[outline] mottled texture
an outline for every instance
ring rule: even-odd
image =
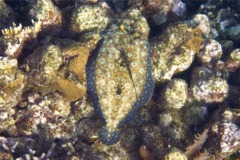
[[[226,66],[230,72],[234,72],[235,71],[239,68],[240,64],[240,49],[237,49],[233,50],[230,54],[230,55],[227,60],[226,62]]]
[[[104,35],[104,37],[101,41],[95,53],[90,60],[87,67],[87,76],[88,88],[94,99],[94,103],[95,109],[105,122],[106,124],[100,131],[99,136],[101,141],[106,144],[115,144],[120,138],[119,128],[128,121],[134,118],[136,110],[147,102],[151,96],[153,89],[153,82],[151,75],[150,60],[147,43],[147,33],[148,27],[145,20],[137,10],[133,10],[126,14],[132,20],[123,20],[120,24],[111,26]]]
[[[224,79],[215,75],[214,75],[213,71],[209,68],[201,67],[195,69],[192,75],[191,87],[190,88],[192,89],[190,89],[195,99],[199,101],[204,101],[205,103],[222,102],[228,96],[228,92],[229,88],[227,81]]]
[[[9,57],[0,57],[0,132],[6,132],[13,135],[16,130],[16,128],[14,124],[16,119],[12,116],[14,116],[16,112],[15,106],[18,105],[22,95],[23,95],[24,89],[26,85],[26,78],[24,74],[18,69],[18,64],[17,60]]]
[[[169,25],[163,32],[159,39],[153,40],[151,48],[151,56],[153,75],[154,78],[157,83],[161,83],[170,80],[172,76],[176,73],[181,72],[187,69],[192,63],[194,59],[195,54],[200,50],[201,46],[202,39],[201,34],[201,30],[198,28],[192,28],[185,23],[178,23],[173,25]]]
[[[97,30],[101,31],[106,28],[106,27],[109,23],[110,19],[108,15],[107,14],[109,10],[106,8],[101,7],[96,5],[97,6],[88,5],[84,5],[74,10],[73,14],[71,18],[71,29],[76,32],[84,32],[94,30],[94,29]]]
[[[171,0],[160,1],[158,0],[143,0],[145,1],[139,0],[129,0],[128,3],[129,6],[139,7],[141,12],[145,15],[147,15],[148,19],[155,25],[160,25],[164,24],[167,20],[168,16],[169,11],[170,12],[173,5],[174,2],[175,4],[175,1]]]
[[[200,62],[205,63],[209,63],[210,61],[214,61],[215,59],[215,61],[221,58],[222,54],[222,49],[221,44],[216,41],[217,40],[211,39],[209,39],[205,41],[201,50],[197,54],[197,56],[200,61]]]
[[[7,57],[0,57],[0,108],[3,108],[7,110],[12,107],[13,107],[18,104],[18,99],[21,95],[23,91],[23,89],[26,84],[24,81],[25,76],[24,75],[19,69],[18,71],[18,63],[16,59],[14,59]]]
[[[24,27],[24,29],[21,24],[18,26],[17,27],[15,23],[13,23],[13,26],[8,29],[3,29],[2,32],[3,36],[1,37],[0,38],[0,45],[1,43],[0,49],[2,49],[4,55],[9,56],[16,58],[18,58],[22,53],[23,45],[28,43],[25,43],[31,40],[35,40],[35,39],[40,31],[41,31],[42,26],[42,22],[40,21],[37,22],[33,22],[33,26]],[[0,54],[1,56],[1,52]]]
[[[184,80],[180,79],[173,79],[173,80],[169,82],[162,93],[162,97],[164,105],[165,108],[170,109],[178,109],[182,108],[186,101],[188,93],[188,89],[187,84]]]
[[[230,155],[238,150],[239,150],[240,144],[240,131],[239,124],[240,118],[239,120],[240,110],[237,108],[233,109],[226,106],[222,105],[223,108],[221,108],[215,112],[215,113],[212,118],[212,122],[209,128],[209,132],[207,142],[206,142],[208,147],[206,147],[210,154],[212,154],[212,158],[219,159],[228,159],[229,155]]]
[[[0,116],[0,159],[32,160],[41,159],[53,159],[80,160],[84,159],[109,160],[155,160],[173,157],[177,160],[184,156],[180,151],[174,152],[170,150],[174,147],[184,152],[189,160],[225,159],[230,160],[240,157],[239,149],[240,144],[239,133],[240,115],[239,108],[240,104],[239,75],[240,60],[238,34],[240,12],[239,11],[240,1],[232,0],[225,1],[203,0],[131,0],[24,0],[19,1],[7,0],[0,0],[0,40]],[[155,89],[149,103],[135,111],[134,103],[140,95],[146,96],[145,90],[140,92],[142,78],[141,72],[145,74],[150,71],[141,71],[139,67],[146,67],[144,56],[139,56],[147,51],[147,40],[152,51],[151,56],[153,75],[156,81]],[[95,57],[97,66],[90,74],[95,75],[95,70],[101,70],[102,75],[98,73],[98,81],[104,80],[106,85],[93,88],[99,96],[102,90],[107,94],[98,97],[109,99],[109,104],[118,104],[114,106],[105,105],[90,91],[83,95],[86,90],[85,85],[95,81],[86,80],[85,64],[93,61],[88,55]],[[106,138],[110,127],[120,119],[122,115],[125,116],[117,128],[121,133],[121,140],[114,145],[107,145],[101,142],[115,142],[119,139],[110,135],[112,141]],[[114,63],[116,72],[110,72],[107,63]],[[137,117],[127,125],[119,126],[125,123],[127,118],[132,119],[135,112]],[[113,108],[118,105],[116,114],[106,114]],[[175,81],[180,79],[184,81],[183,85],[176,85]],[[112,80],[120,85],[111,89]],[[124,88],[124,83],[130,83],[130,89]],[[133,109],[126,117],[125,109]],[[124,76],[124,81],[117,79],[120,74]],[[95,104],[101,104],[106,110],[102,110]],[[113,55],[115,62],[107,57]],[[222,46],[222,58],[219,53]],[[180,21],[185,17],[187,21]],[[110,77],[104,73],[111,73]],[[99,135],[99,128],[103,127]],[[121,100],[122,96],[127,101]],[[32,20],[36,22],[31,25]],[[109,92],[104,91],[110,88]],[[137,103],[143,104],[143,101]],[[130,100],[131,104],[127,105]]]
[[[71,48],[64,46],[61,48],[57,45],[49,45],[40,47],[35,50],[33,54],[29,56],[29,65],[30,71],[29,69],[30,80],[39,85],[34,86],[34,90],[40,90],[42,94],[46,94],[52,91],[59,91],[67,101],[74,101],[78,99],[83,96],[86,92],[86,88],[83,83],[85,80],[85,67],[88,57],[89,51],[85,48],[80,46],[75,44],[77,43],[72,42],[71,44],[76,46]],[[35,61],[39,62],[36,66]]]
[[[185,156],[184,153],[183,154],[180,150],[173,148],[175,149],[171,149],[173,150],[168,153],[168,154],[164,156],[164,160],[187,160],[186,154]]]
[[[210,35],[211,29],[210,22],[208,16],[207,16],[203,14],[199,14],[195,15],[193,19],[196,24],[197,22],[198,27],[202,32],[202,33],[205,37],[209,37]]]
[[[37,20],[42,22],[43,24],[43,30],[46,31],[47,31],[52,34],[55,33],[56,33],[61,30],[62,20],[62,14],[58,7],[54,5],[54,3],[50,0],[44,0],[40,1],[36,0],[31,0],[30,3],[31,9],[28,14],[33,19],[37,19]]]
[[[165,139],[163,133],[161,129],[158,125],[149,124],[141,127],[141,136],[142,142],[147,148],[151,149],[152,155],[155,159],[163,159],[163,156],[168,153],[168,149],[166,141],[163,139]]]

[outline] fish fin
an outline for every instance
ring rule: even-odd
[[[125,63],[129,74],[133,85],[134,87],[136,97],[136,101],[138,98],[138,94],[137,96],[136,88],[132,75],[129,62],[128,59],[128,58],[123,48],[121,48],[120,52],[123,59]]]

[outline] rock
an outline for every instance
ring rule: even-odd
[[[212,70],[208,68],[202,67],[198,67],[200,68],[195,69],[193,73],[192,74],[191,86],[190,89],[193,95],[196,100],[206,102],[204,103],[222,102],[228,95],[228,89],[229,89],[227,81],[225,79],[218,77],[214,75]]]
[[[162,95],[163,103],[165,108],[170,110],[173,109],[179,109],[183,107],[186,101],[188,94],[188,89],[187,84],[184,80],[180,79],[172,79],[167,85],[163,91],[161,95]]]
[[[171,151],[166,155],[164,156],[164,160],[187,160],[187,158],[184,154],[184,152],[183,154],[180,150],[176,149],[172,149],[172,151]]]
[[[235,72],[240,66],[240,49],[237,49],[233,50],[230,54],[230,55],[227,60],[226,62],[226,66],[229,71],[231,72]]]
[[[54,5],[54,3],[50,0],[42,0],[44,1],[32,0],[34,1],[30,1],[30,9],[29,13],[28,13],[31,19],[37,19],[37,20],[42,22],[43,27],[43,31],[46,32],[53,34],[55,34],[62,30],[62,16],[61,12],[58,8],[58,7]]]
[[[161,36],[157,39],[152,41],[151,48],[151,57],[152,63],[153,77],[157,83],[165,82],[170,80],[174,74],[181,72],[187,69],[192,64],[195,54],[195,53],[199,52],[203,40],[201,35],[201,31],[198,27],[193,29],[185,23],[178,23],[173,25],[168,26]]]
[[[95,5],[96,6],[88,5],[83,5],[73,11],[73,14],[71,18],[71,27],[72,31],[77,32],[86,32],[90,31],[95,30],[100,33],[102,31],[106,28],[110,21],[109,13],[109,9],[99,6]]]
[[[201,62],[204,63],[208,63],[215,60],[215,61],[220,59],[222,55],[222,51],[221,44],[217,42],[217,41],[213,39],[210,39],[205,41],[202,48],[196,55]]]

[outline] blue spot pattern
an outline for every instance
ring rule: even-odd
[[[120,133],[119,128],[121,127],[128,122],[133,120],[134,119],[136,115],[137,109],[148,102],[151,97],[154,87],[154,82],[152,76],[151,70],[150,51],[149,45],[147,45],[148,50],[147,61],[147,76],[146,80],[142,94],[138,97],[132,108],[129,112],[124,119],[122,119],[118,125],[118,129],[116,131],[109,133],[105,126],[102,127],[99,132],[99,137],[102,142],[107,145],[111,145],[116,143],[119,141],[120,137]],[[86,66],[87,86],[88,92],[92,95],[94,103],[94,108],[98,115],[100,115],[101,119],[106,123],[106,121],[101,110],[96,88],[95,83],[95,68],[94,68],[97,58],[99,49],[100,49],[105,39],[101,39],[96,48],[94,52],[90,57],[88,62]]]
[[[147,63],[147,77],[142,94],[140,96],[134,104],[131,111],[127,114],[125,118],[121,121],[120,122],[118,125],[119,129],[121,127],[128,122],[132,121],[135,118],[136,114],[138,108],[144,105],[148,102],[152,95],[154,88],[154,82],[152,76],[151,68],[150,53],[150,47],[151,46],[147,45],[148,50]]]
[[[97,56],[99,54],[97,54],[104,40],[105,39],[101,39],[96,47],[96,48],[89,58],[88,62],[86,66],[86,72],[87,88],[88,92],[90,93],[93,99],[94,105],[94,109],[96,112],[101,118],[105,122],[104,116],[103,115],[101,111],[98,97],[95,84],[95,69],[94,67],[96,62]]]

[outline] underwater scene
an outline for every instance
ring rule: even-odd
[[[234,0],[0,0],[0,160],[7,160],[240,160],[240,0]]]

